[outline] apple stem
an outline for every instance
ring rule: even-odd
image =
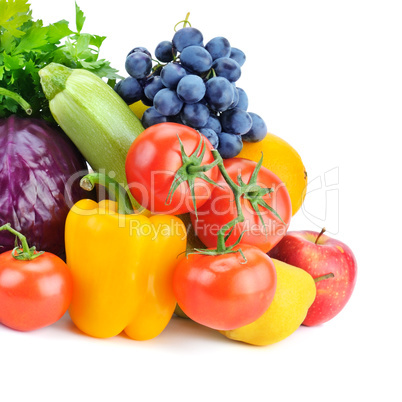
[[[334,278],[332,277],[336,276],[332,273],[327,273],[329,274],[326,274],[316,278],[314,278],[314,282],[316,283],[326,279]]]
[[[326,230],[325,228],[322,228],[321,232],[319,234],[316,239],[315,244],[318,244],[318,241],[319,239],[323,234]]]

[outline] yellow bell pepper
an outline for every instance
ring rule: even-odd
[[[137,340],[151,339],[161,333],[171,319],[176,303],[172,287],[173,270],[186,249],[186,228],[179,218],[169,215],[157,215],[149,217],[131,214],[128,208],[129,203],[127,194],[123,203],[121,187],[116,195],[116,201],[105,200],[98,203],[88,199],[79,200],[71,209],[67,217],[65,231],[66,259],[73,276],[73,295],[69,310],[70,317],[76,326],[85,333],[92,336],[102,338],[112,337],[124,331],[128,337]],[[95,173],[85,176],[83,182],[89,190],[95,183],[99,183],[101,175]]]

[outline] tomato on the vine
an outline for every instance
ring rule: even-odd
[[[203,167],[214,162],[214,158],[211,152],[213,148],[210,142],[194,129],[187,126],[175,123],[160,123],[149,127],[145,130],[135,139],[128,152],[125,165],[127,181],[129,189],[134,198],[145,208],[154,213],[172,214],[177,215],[197,210],[209,197],[219,172],[216,166],[206,171]]]
[[[276,288],[276,271],[272,260],[258,248],[250,245],[241,245],[242,254],[238,251],[224,254],[208,255],[200,253],[190,254],[179,262],[175,269],[173,279],[173,290],[179,306],[188,317],[201,324],[214,329],[223,330],[233,329],[250,323],[256,320],[267,310],[273,299]],[[238,246],[232,250],[239,250]]]
[[[223,161],[224,166],[231,179],[246,190],[240,197],[241,208],[244,216],[243,222],[237,223],[227,240],[225,245],[232,246],[243,232],[240,244],[250,244],[259,247],[262,251],[267,252],[275,246],[286,233],[292,216],[290,197],[285,185],[274,173],[264,167],[260,167],[254,184],[250,185],[250,181],[257,166],[256,162],[240,158],[232,158]],[[217,235],[222,227],[237,217],[237,212],[234,193],[224,178],[220,173],[210,198],[198,209],[198,217],[191,213],[191,220],[196,234],[207,247],[217,247]],[[264,189],[272,189],[270,193],[264,194]]]

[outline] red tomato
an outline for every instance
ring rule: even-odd
[[[172,214],[176,215],[194,211],[193,200],[188,181],[183,181],[173,194],[171,200],[167,202],[172,183],[178,170],[183,164],[179,138],[183,144],[185,153],[193,159],[202,152],[194,153],[202,140],[205,147],[205,154],[198,163],[202,166],[213,162],[214,158],[211,152],[212,146],[208,140],[195,130],[187,126],[175,123],[160,123],[147,128],[138,136],[129,149],[126,160],[126,175],[129,188],[132,195],[143,207],[154,213]],[[212,191],[213,185],[198,177],[194,181],[194,190],[197,209],[208,199]],[[215,167],[205,173],[207,177],[215,181],[219,173],[218,168]],[[195,163],[190,161],[188,167]],[[186,169],[183,174],[188,174]]]
[[[60,319],[68,309],[72,296],[72,277],[66,263],[54,254],[46,252],[32,260],[23,261],[15,259],[10,251],[0,254],[0,322],[13,329],[21,331],[30,331],[50,325]]]
[[[276,288],[276,272],[275,267],[271,259],[257,247],[242,244],[242,250],[246,259],[247,263],[239,252],[212,256],[201,254],[191,254],[181,260],[174,271],[173,284],[174,293],[179,306],[188,317],[201,324],[217,330],[227,330],[234,329],[252,322],[259,318],[267,309],[273,300]]]
[[[253,209],[247,195],[242,195],[240,199],[244,217],[244,221],[236,225],[226,244],[228,246],[233,245],[243,231],[245,231],[240,244],[250,244],[259,247],[262,251],[267,252],[273,248],[281,239],[285,235],[292,216],[290,196],[283,182],[272,172],[262,166],[257,177],[257,183],[262,187],[272,188],[273,192],[263,196],[263,200],[279,214],[283,222],[270,211],[262,206],[258,207],[264,222],[265,228],[258,215]],[[196,234],[207,247],[215,248],[217,244],[217,235],[220,229],[226,224],[237,217],[237,211],[232,190],[220,174],[217,181],[218,186],[214,187],[211,197],[198,210],[198,219],[191,213],[191,220]],[[232,180],[237,184],[239,174],[244,183],[248,184],[257,163],[250,160],[240,158],[224,159],[224,166]]]

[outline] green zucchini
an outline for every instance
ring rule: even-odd
[[[122,99],[109,85],[96,75],[84,69],[71,69],[56,63],[51,63],[39,71],[41,85],[45,95],[49,102],[50,110],[54,118],[69,138],[74,142],[93,170],[107,174],[123,185],[127,186],[125,171],[125,161],[128,150],[134,140],[144,129],[140,121]],[[133,202],[135,209],[140,206]]]

